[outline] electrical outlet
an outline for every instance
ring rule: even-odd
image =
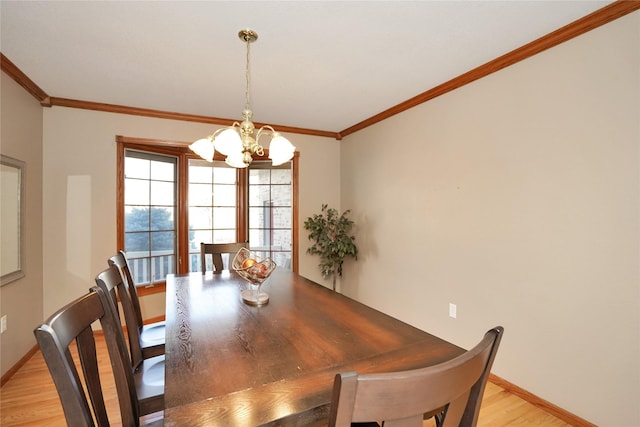
[[[0,333],[4,333],[7,329],[7,315],[5,315],[0,318]]]
[[[457,316],[457,308],[456,304],[450,303],[449,304],[449,316],[452,318],[456,318]]]

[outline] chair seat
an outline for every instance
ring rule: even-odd
[[[165,331],[166,329],[164,321],[157,322],[143,325],[140,334],[140,340],[142,352],[145,359],[165,354]]]
[[[154,322],[155,323],[146,324],[142,326],[141,335],[141,341],[150,345],[155,345],[165,342],[165,333],[166,325],[164,321]]]
[[[164,385],[165,363],[165,356],[163,355],[143,360],[134,373],[135,386],[137,391],[141,414],[145,415],[164,410]]]
[[[164,419],[160,419],[147,423],[143,424],[139,427],[163,427],[164,425]]]

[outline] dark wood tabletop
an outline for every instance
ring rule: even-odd
[[[165,426],[229,426],[288,425],[293,426],[320,425],[327,417],[335,373],[354,370],[360,373],[404,370],[436,364],[461,354],[463,349],[288,271],[277,269],[262,287],[271,296],[268,304],[258,307],[244,304],[239,293],[250,286],[235,273],[174,275],[167,276],[166,308]]]

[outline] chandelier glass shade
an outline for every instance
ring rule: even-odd
[[[258,39],[258,34],[252,30],[246,29],[238,33],[240,40],[246,42],[246,88],[245,95],[246,101],[245,108],[242,112],[242,122],[235,122],[230,126],[224,127],[217,130],[211,135],[196,141],[189,146],[192,151],[209,162],[213,161],[215,150],[226,157],[225,162],[229,165],[236,168],[244,168],[251,164],[254,154],[258,156],[264,156],[264,148],[259,142],[262,137],[270,138],[269,158],[274,166],[285,163],[293,158],[295,149],[291,142],[274,130],[271,126],[264,125],[255,133],[255,126],[251,120],[253,115],[250,105],[250,44]]]

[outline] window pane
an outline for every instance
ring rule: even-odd
[[[264,204],[264,202],[269,201],[271,196],[270,191],[271,187],[267,185],[251,185],[249,191],[249,202],[250,206],[258,206]]]
[[[291,184],[291,169],[273,169],[271,175],[271,184],[277,185],[278,184]]]
[[[149,252],[150,249],[149,236],[148,232],[139,232],[137,233],[125,233],[125,250],[127,253],[132,252]]]
[[[292,185],[272,185],[271,188],[271,200],[275,206],[292,206]]]
[[[125,232],[134,231],[144,231],[149,229],[150,220],[149,215],[149,209],[147,208],[125,207]]]
[[[192,159],[190,162],[189,173],[189,181],[192,183],[213,183],[213,172],[211,166],[197,166]]]
[[[172,254],[167,256],[155,257],[151,257],[151,265],[152,269],[151,274],[153,281],[165,280],[167,274],[175,273],[175,258]]]
[[[159,180],[171,182],[175,181],[175,169],[173,164],[169,163],[155,161],[151,163],[151,180]]]
[[[174,206],[174,183],[172,182],[151,181],[151,205],[157,205]]]
[[[149,181],[145,180],[135,179],[125,179],[125,205],[148,205],[150,201],[149,192]]]
[[[173,209],[168,208],[164,208],[153,207],[151,210],[151,230],[175,230],[173,214]]]
[[[132,253],[127,252],[127,257],[130,268],[135,285],[142,285],[146,284],[151,283],[151,267],[149,258],[134,258]]]
[[[264,228],[266,227],[264,219],[265,219],[264,213],[264,209],[261,207],[255,208],[257,207],[250,207],[249,210],[249,227],[253,229],[254,228]]]
[[[272,239],[272,250],[282,250],[289,251],[292,249],[291,232],[290,230],[273,230]]]
[[[191,233],[190,231],[190,249],[195,250],[200,251],[200,243],[209,243],[213,242],[213,235],[211,230],[196,230]]]
[[[223,184],[224,185],[217,184],[213,186],[213,204],[216,206],[236,206],[236,193],[237,189],[235,184],[231,185]]]
[[[236,169],[230,167],[226,166],[220,167],[215,169],[214,174],[214,182],[217,183],[236,184]],[[217,162],[223,165],[224,165],[224,162]]]
[[[171,231],[160,231],[158,232],[151,232],[151,253],[154,255],[172,255],[175,242],[174,241],[174,233]]]
[[[136,158],[130,157],[125,157],[125,178],[136,178],[149,179],[150,175],[150,161],[145,159]]]
[[[265,184],[270,184],[270,169],[250,169],[249,174],[249,181],[250,185]]]
[[[210,207],[190,207],[189,212],[189,221],[190,229],[212,229],[212,220],[213,216],[212,213],[213,209]]]
[[[292,214],[291,212],[291,208],[287,207],[276,207],[272,209],[272,227],[278,229],[283,229],[281,228],[290,229],[291,227],[291,218]]]
[[[235,229],[231,230],[214,230],[214,233],[212,242],[215,243],[225,243],[232,242],[236,240],[236,233]]]
[[[287,270],[291,270],[291,252],[273,252],[272,259],[280,268]]]
[[[201,271],[201,257],[199,252],[197,253],[191,253],[189,256],[189,271],[193,272],[194,271]]]
[[[195,230],[190,232],[190,252],[200,252],[200,242],[209,243],[228,243],[235,240],[235,229],[231,229],[229,230]]]
[[[212,188],[211,184],[193,184],[193,183],[189,185],[189,206],[210,206],[213,202]]]
[[[236,207],[229,208],[225,207],[214,207],[213,210],[213,229],[235,229],[236,221]]]

